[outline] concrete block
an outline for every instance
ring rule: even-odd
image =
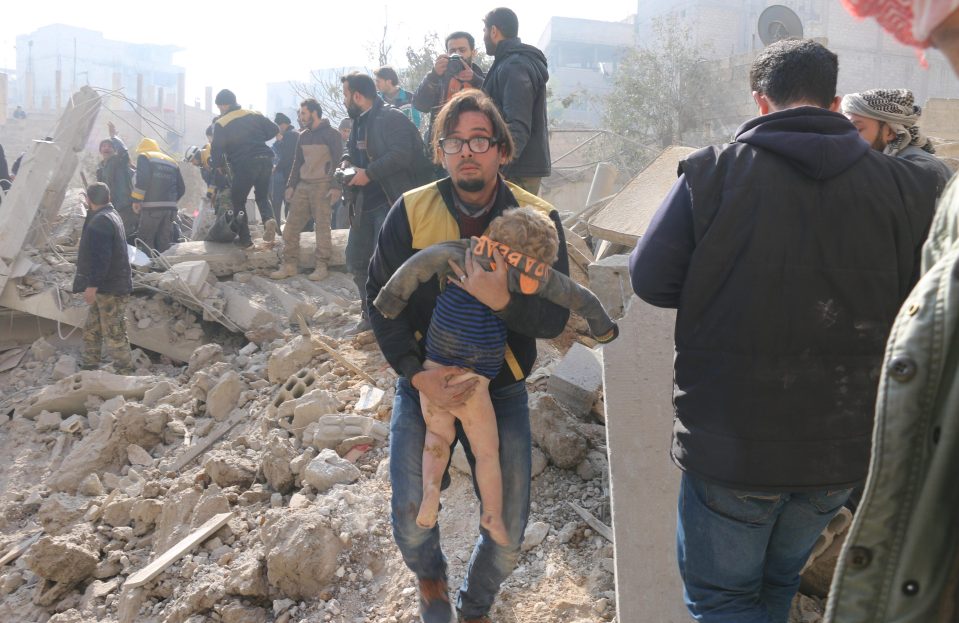
[[[41,337],[34,341],[30,348],[31,353],[35,361],[44,361],[53,357],[56,355],[56,350],[45,338]]]
[[[58,412],[52,412],[44,410],[38,414],[35,420],[35,429],[39,432],[48,432],[58,429],[62,421],[62,415]]]
[[[141,400],[148,389],[162,380],[158,377],[143,376],[139,377],[115,375],[102,371],[82,371],[72,376],[45,387],[17,409],[21,416],[33,419],[44,410],[57,412],[67,415],[77,414],[86,415],[87,410],[86,401],[91,396],[97,396],[104,400],[118,396],[128,399]]]
[[[360,396],[355,405],[355,410],[359,412],[368,412],[377,410],[385,395],[384,391],[371,385],[362,385],[360,392]]]
[[[680,473],[669,458],[673,417],[672,393],[675,311],[655,308],[637,299],[632,302],[620,324],[621,338],[604,347],[603,358],[607,443],[611,480],[610,492],[615,548],[615,573],[617,610],[620,621],[655,621],[659,623],[685,623],[690,619],[683,602],[683,589],[676,563],[675,522]]]
[[[52,377],[55,380],[60,380],[72,375],[78,371],[78,366],[75,358],[69,355],[62,355],[57,361],[54,367]]]
[[[602,355],[600,351],[589,348],[575,341],[568,352],[553,371],[548,382],[548,390],[551,395],[577,415],[586,415],[599,397],[602,390]]]
[[[168,288],[198,297],[202,296],[204,287],[208,285],[207,280],[210,274],[210,264],[204,260],[194,260],[175,264],[161,277],[160,282],[163,289]]]
[[[634,296],[629,276],[628,262],[629,254],[617,254],[590,264],[588,268],[589,282],[589,289],[595,294],[611,317],[616,320],[623,316],[630,300]]]
[[[226,301],[223,312],[229,319],[244,331],[247,331],[284,320],[262,305],[253,300],[238,288],[224,282],[221,286],[224,293]]]
[[[297,400],[284,403],[278,411],[278,417],[283,418],[286,411],[292,411],[292,430],[297,438],[301,438],[304,430],[311,424],[318,421],[323,416],[337,414],[340,403],[333,395],[326,391],[317,389]]]
[[[268,361],[267,368],[268,379],[274,384],[288,378],[304,366],[309,363],[313,356],[313,346],[310,338],[302,335],[296,337],[287,344],[273,351]]]
[[[206,411],[214,420],[219,422],[225,420],[237,405],[241,393],[245,388],[245,384],[237,372],[232,370],[225,373],[211,390],[206,395]]]
[[[311,445],[319,450],[336,448],[343,441],[353,437],[368,436],[380,442],[386,441],[388,433],[388,427],[382,422],[370,417],[359,415],[324,415],[316,422],[308,426],[303,434],[304,445]]]
[[[315,489],[318,494],[326,492],[336,484],[348,484],[354,482],[360,478],[361,474],[358,468],[348,461],[339,457],[333,449],[324,449],[306,468],[301,476],[302,481]]]

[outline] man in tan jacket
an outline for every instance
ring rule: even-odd
[[[332,176],[337,160],[342,152],[342,139],[340,133],[331,127],[328,119],[322,118],[322,108],[317,100],[310,98],[301,102],[298,117],[304,128],[299,137],[292,169],[285,193],[286,199],[291,202],[291,209],[283,231],[283,265],[269,276],[274,279],[282,279],[298,274],[299,236],[305,224],[312,218],[315,222],[316,250],[315,270],[307,277],[315,282],[325,278],[332,250],[331,227],[331,206],[339,191],[332,188]]]

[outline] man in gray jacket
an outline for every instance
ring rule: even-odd
[[[494,101],[508,124],[515,145],[514,160],[503,169],[505,177],[529,192],[539,194],[541,178],[550,176],[551,166],[546,107],[546,84],[549,77],[546,58],[539,49],[521,42],[518,36],[518,18],[512,10],[501,6],[489,12],[484,18],[484,41],[487,53],[496,57],[483,83],[483,89]]]

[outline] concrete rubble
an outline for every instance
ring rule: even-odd
[[[61,326],[0,343],[0,456],[7,457],[0,472],[0,553],[9,554],[0,569],[0,619],[42,623],[147,623],[357,621],[409,623],[419,616],[414,584],[392,540],[390,523],[389,438],[396,376],[383,359],[371,332],[343,338],[343,331],[358,321],[361,309],[351,277],[342,270],[346,231],[335,231],[330,277],[315,284],[303,274],[276,282],[266,276],[278,265],[280,247],[263,245],[245,252],[233,246],[191,241],[175,245],[147,270],[138,271],[126,318],[137,370],[132,376],[114,374],[110,363],[96,371],[77,371],[83,347],[75,328],[85,323],[86,307],[69,292],[82,216],[77,207],[78,179],[57,134],[54,143],[35,146],[24,174],[46,233],[7,227],[11,217],[0,211],[0,304],[16,315],[56,320]],[[539,340],[540,357],[529,379],[533,485],[530,521],[518,567],[504,585],[492,618],[528,623],[614,621],[617,617],[613,545],[600,534],[611,525],[609,465],[603,407],[603,358],[578,318],[556,340]],[[475,537],[479,511],[465,451],[457,446],[440,520],[453,583],[462,578]],[[611,310],[628,307],[623,259],[615,256],[596,262],[584,238],[574,239],[580,282],[587,279]],[[305,272],[312,262],[313,234],[302,234],[300,261]],[[71,121],[62,131],[86,142],[91,128]],[[181,552],[175,549],[218,518],[223,521]],[[54,175],[53,163],[64,163],[71,175]]]

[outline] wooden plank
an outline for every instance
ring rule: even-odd
[[[573,509],[592,529],[612,543],[614,541],[612,529],[600,521],[587,511],[571,501],[566,501]]]
[[[40,530],[17,545],[1,558],[0,559],[0,567],[4,566],[20,557],[25,552],[39,539],[42,534],[42,530]]]
[[[210,519],[199,528],[162,554],[162,555],[142,569],[129,576],[123,586],[123,590],[136,588],[142,586],[156,577],[174,562],[215,533],[233,517],[232,511],[216,515]]]
[[[217,441],[233,428],[247,417],[247,411],[237,410],[228,419],[216,425],[210,433],[202,439],[198,441],[196,445],[189,448],[175,460],[173,464],[168,467],[161,467],[162,470],[178,472],[184,467],[206,451]]]

